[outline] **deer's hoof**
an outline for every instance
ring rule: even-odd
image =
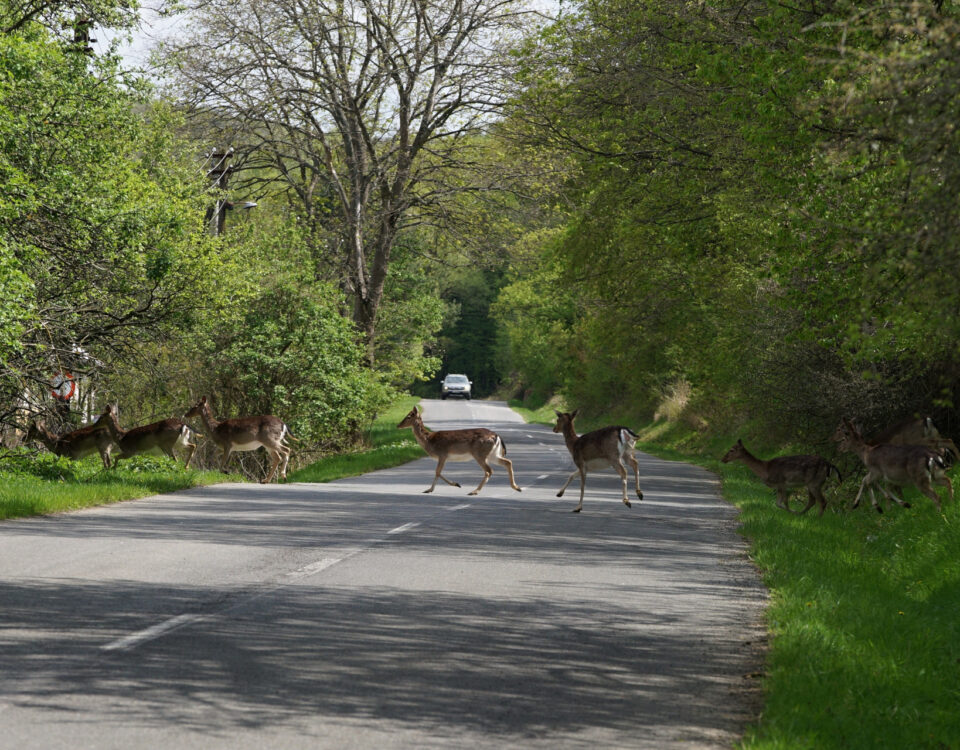
[[[579,513],[581,512],[581,508],[578,507],[571,512],[575,513]]]
[[[877,506],[876,509],[878,513],[882,514],[883,512],[882,508],[879,506]]]
[[[474,490],[476,491],[469,492],[468,495],[469,496],[474,496],[478,494],[478,491]]]
[[[629,500],[624,499],[624,501],[623,501],[626,506],[626,507],[631,508],[632,506]]]
[[[422,494],[427,494],[432,492],[434,490],[431,488],[427,488],[429,489],[424,490]]]
[[[455,483],[451,486],[453,486],[457,488],[461,488],[461,485],[459,483]]]
[[[562,497],[564,493],[562,492],[564,491],[561,491],[556,494],[556,497]]]
[[[643,494],[642,492],[638,490],[637,493],[638,500],[643,500]]]
[[[905,501],[903,504],[903,507],[908,508],[912,507],[910,503]]]
[[[522,490],[522,488],[518,487],[514,487],[515,490],[519,492],[523,491]]]

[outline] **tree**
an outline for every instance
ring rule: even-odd
[[[193,113],[238,150],[238,171],[246,170],[253,180],[281,181],[300,213],[314,227],[318,275],[331,274],[352,301],[352,318],[367,338],[368,356],[373,360],[376,329],[394,244],[400,232],[439,215],[452,194],[477,187],[461,177],[471,166],[469,137],[482,130],[502,105],[505,62],[502,51],[526,18],[519,0],[326,0],[311,3],[289,0],[205,0],[194,5],[195,32],[183,42],[169,43],[162,51],[177,75],[176,91]]]

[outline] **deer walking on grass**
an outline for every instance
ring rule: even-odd
[[[789,491],[803,487],[807,489],[809,499],[807,504],[798,514],[805,514],[815,503],[819,503],[819,516],[823,516],[827,503],[821,488],[832,473],[836,475],[838,482],[842,482],[842,477],[838,468],[825,459],[817,455],[792,455],[763,460],[752,455],[743,444],[741,439],[722,457],[721,462],[741,461],[767,486],[775,489],[777,497],[776,505],[789,512],[794,513],[789,506]]]
[[[264,484],[269,483],[279,468],[280,479],[285,479],[288,462],[291,454],[291,448],[285,443],[286,439],[293,437],[285,423],[280,419],[271,415],[264,415],[234,418],[218,421],[214,418],[205,395],[200,401],[184,414],[183,419],[201,418],[209,435],[222,451],[220,466],[222,472],[227,473],[227,464],[233,451],[253,451],[263,446],[272,459],[272,464],[265,478],[260,481]]]
[[[894,445],[913,445],[927,447],[946,459],[949,455],[952,460],[960,458],[960,451],[951,439],[942,436],[929,416],[923,416],[904,419],[867,438],[866,442],[871,445],[889,444]]]
[[[899,498],[892,490],[884,486],[884,482],[896,488],[912,484],[933,501],[937,510],[941,511],[941,501],[932,484],[947,486],[949,499],[953,499],[952,484],[947,476],[944,459],[939,453],[924,445],[871,444],[864,440],[859,430],[850,420],[843,418],[834,436],[841,449],[854,453],[859,457],[867,470],[852,507],[858,507],[864,491],[869,489],[872,505],[877,511],[883,513],[876,499],[874,489],[879,489],[882,494],[903,507],[910,507],[909,503]]]
[[[580,502],[572,512],[579,513],[582,509],[587,472],[611,467],[619,474],[622,484],[622,501],[628,507],[632,507],[627,494],[627,474],[624,461],[630,464],[635,475],[636,493],[639,500],[644,498],[639,486],[639,469],[633,450],[638,436],[631,429],[621,426],[609,426],[578,436],[574,428],[574,420],[580,410],[576,410],[571,413],[555,412],[558,420],[552,431],[563,434],[568,449],[577,468],[569,477],[556,496],[562,497],[567,487],[575,477],[580,476]]]
[[[36,440],[42,443],[54,454],[76,460],[83,458],[96,452],[100,453],[104,468],[109,468],[111,464],[109,453],[114,444],[114,439],[109,429],[109,408],[91,425],[59,436],[51,434],[41,422],[31,422],[25,439],[27,442]]]
[[[490,462],[506,467],[511,487],[518,492],[522,490],[515,482],[512,462],[506,458],[506,448],[504,442],[497,433],[485,428],[474,428],[431,431],[425,427],[420,413],[415,406],[398,425],[398,429],[411,428],[418,443],[428,454],[438,460],[433,483],[424,493],[432,493],[439,478],[449,485],[459,488],[461,485],[444,477],[442,471],[447,461],[462,461],[474,459],[484,471],[484,475],[479,485],[468,495],[478,495],[493,473]]]
[[[197,446],[191,439],[199,436],[185,423],[181,419],[172,418],[126,430],[122,429],[119,424],[116,405],[111,405],[105,413],[108,420],[108,427],[120,451],[113,458],[114,466],[121,459],[128,458],[140,454],[164,454],[176,460],[175,448],[181,446],[187,450],[185,469],[189,466]]]

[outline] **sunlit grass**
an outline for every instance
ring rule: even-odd
[[[126,461],[118,468],[105,470],[98,455],[77,462],[47,454],[24,454],[6,458],[0,465],[0,519],[42,515],[126,500],[224,481],[222,473],[186,470],[181,463],[165,458],[139,457]]]
[[[918,491],[907,492],[913,508],[890,507],[880,516],[865,502],[857,510],[850,509],[858,478],[850,477],[841,488],[831,482],[826,493],[831,505],[821,519],[812,510],[805,516],[790,515],[774,506],[774,494],[741,465],[723,465],[713,457],[685,455],[661,444],[645,443],[642,450],[701,463],[722,476],[724,496],[742,510],[742,532],[751,543],[751,555],[771,593],[767,622],[771,639],[764,685],[765,703],[760,721],[747,732],[741,747],[751,750],[790,748],[960,748],[960,505],[960,501],[945,502],[943,516]],[[792,508],[804,507],[798,497]]]

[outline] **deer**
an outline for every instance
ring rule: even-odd
[[[109,429],[109,407],[93,424],[58,436],[52,435],[41,422],[31,422],[25,440],[26,442],[38,441],[45,445],[52,453],[75,460],[81,459],[96,452],[100,453],[104,468],[110,468],[110,451],[115,441]]]
[[[232,451],[252,451],[262,447],[267,451],[273,461],[269,471],[260,484],[269,483],[278,469],[280,478],[285,479],[291,448],[284,442],[288,438],[294,438],[288,427],[279,417],[270,415],[248,416],[217,421],[214,417],[207,401],[208,397],[204,396],[182,416],[184,420],[197,417],[201,418],[211,438],[222,451],[220,466],[222,473],[228,473],[227,464]]]
[[[843,418],[834,436],[840,448],[858,455],[867,470],[852,507],[857,508],[865,489],[869,489],[872,505],[879,513],[883,512],[875,497],[874,485],[889,499],[908,509],[910,504],[885,487],[880,479],[896,487],[913,484],[924,494],[931,498],[939,513],[942,504],[933,484],[947,486],[949,499],[953,499],[952,483],[945,473],[946,467],[943,457],[924,445],[904,445],[886,444],[872,445],[865,441],[857,427],[849,419]]]
[[[501,437],[494,431],[484,428],[474,428],[431,431],[424,425],[420,411],[415,405],[398,425],[398,429],[411,428],[417,442],[429,455],[438,461],[433,482],[429,488],[423,491],[424,494],[433,492],[439,478],[449,485],[459,488],[460,484],[450,480],[441,474],[446,461],[467,461],[473,458],[483,470],[484,475],[478,486],[467,495],[473,496],[479,493],[493,474],[490,461],[506,468],[512,490],[522,491],[515,481],[512,461],[506,458],[506,446]]]
[[[116,405],[109,405],[106,414],[108,427],[120,451],[113,459],[114,467],[119,460],[141,454],[165,454],[176,461],[175,447],[182,446],[187,449],[185,468],[189,467],[197,445],[190,440],[195,437],[201,437],[180,419],[171,418],[126,430],[121,429],[118,419]]]
[[[759,458],[750,453],[744,445],[741,438],[736,442],[720,460],[724,463],[741,460],[766,486],[775,489],[777,497],[776,505],[786,511],[800,515],[805,514],[815,503],[819,504],[819,516],[823,516],[827,502],[822,490],[825,483],[832,473],[836,475],[838,482],[842,482],[842,475],[837,467],[822,457],[814,454],[791,455],[765,460]],[[808,493],[808,503],[799,513],[789,508],[789,490],[804,487]]]
[[[948,453],[955,459],[960,458],[960,451],[950,438],[942,437],[940,433],[929,416],[906,418],[867,438],[866,443],[873,445],[885,444],[898,445],[917,445],[924,446],[933,450],[945,458]]]
[[[562,497],[567,487],[575,477],[580,476],[580,502],[572,512],[577,513],[581,512],[584,498],[586,475],[588,471],[611,467],[620,475],[622,486],[622,501],[628,508],[632,507],[627,494],[627,475],[624,460],[632,467],[635,477],[636,492],[638,499],[642,501],[643,495],[639,485],[639,467],[633,452],[638,435],[625,426],[609,426],[578,436],[574,427],[574,421],[579,412],[578,408],[570,413],[555,411],[557,422],[553,428],[553,433],[562,433],[567,447],[577,468],[569,477],[556,496]]]

